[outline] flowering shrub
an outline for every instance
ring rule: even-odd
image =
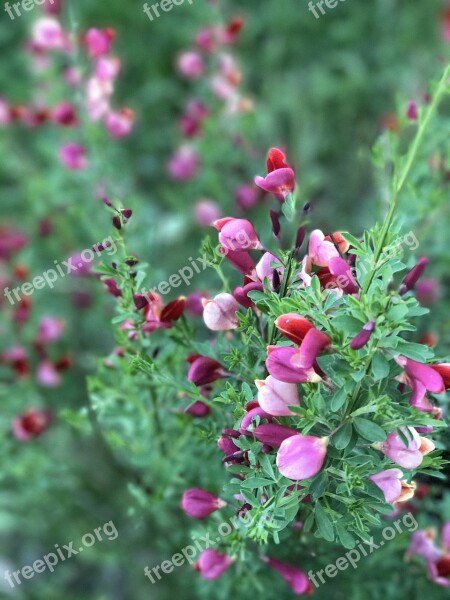
[[[23,598],[82,597],[169,597],[274,598],[311,594],[318,598],[347,598],[408,596],[445,598],[449,588],[448,397],[450,374],[448,323],[448,66],[439,82],[425,89],[424,81],[442,60],[448,40],[448,12],[441,1],[410,7],[393,34],[382,3],[373,12],[345,3],[337,18],[326,23],[308,25],[295,3],[281,12],[273,0],[238,8],[214,1],[197,8],[190,3],[155,23],[112,0],[107,7],[48,0],[1,29],[15,53],[2,70],[0,184],[4,222],[0,226],[1,325],[0,362],[2,490],[0,497],[0,527],[6,548],[0,554],[0,590]],[[92,546],[107,521],[115,532],[110,544]],[[368,173],[370,143],[379,130],[383,133],[372,151],[374,175]],[[382,214],[381,223],[367,229],[368,210]],[[69,561],[57,542],[82,538],[83,548],[64,545]],[[141,42],[152,28],[151,51]],[[28,31],[20,49],[15,34]],[[377,36],[377,45],[357,43]],[[420,22],[421,36],[410,36]]]

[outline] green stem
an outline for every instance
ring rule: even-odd
[[[438,85],[432,101],[426,112],[424,117],[420,124],[416,135],[408,153],[404,167],[399,178],[395,177],[393,187],[388,213],[383,225],[378,242],[375,248],[373,260],[373,268],[365,281],[360,295],[366,294],[375,276],[378,262],[383,250],[384,245],[389,229],[391,225],[398,198],[408,178],[414,163],[416,159],[426,131],[448,86],[447,81],[450,76],[450,65],[448,65]]]

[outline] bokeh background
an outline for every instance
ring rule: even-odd
[[[151,265],[149,287],[185,266],[187,256],[198,256],[201,239],[210,232],[195,219],[195,204],[201,199],[214,200],[223,216],[246,213],[257,225],[267,221],[268,203],[263,199],[247,210],[236,205],[235,188],[252,182],[254,174],[264,174],[266,150],[273,146],[283,147],[298,171],[302,199],[311,205],[310,222],[325,231],[348,230],[357,235],[383,213],[384,207],[374,146],[379,136],[400,128],[405,143],[408,139],[407,102],[426,103],[429,80],[438,78],[450,51],[444,28],[450,7],[444,0],[346,0],[316,21],[304,0],[259,0],[185,3],[151,23],[138,0],[70,0],[64,3],[62,22],[74,35],[91,27],[111,27],[117,32],[113,51],[123,61],[114,96],[116,104],[133,108],[136,118],[132,134],[117,143],[94,124],[86,124],[83,138],[90,150],[93,167],[86,173],[67,172],[58,165],[57,148],[71,136],[47,124],[32,128],[16,124],[0,128],[0,176],[1,236],[11,229],[25,233],[27,244],[7,259],[14,267],[23,266],[32,277],[72,254],[105,239],[112,232],[110,218],[95,193],[96,180],[106,181],[104,191],[135,211],[126,233],[133,252]],[[36,290],[25,330],[9,320],[5,298],[1,297],[0,350],[8,348],[20,337],[31,343],[40,317],[50,314],[66,321],[57,352],[70,356],[72,364],[59,387],[43,387],[32,377],[16,379],[5,365],[0,365],[1,432],[0,539],[0,596],[30,600],[104,600],[155,598],[230,597],[237,583],[225,579],[220,588],[197,586],[197,576],[185,567],[153,587],[143,575],[143,566],[157,564],[188,543],[187,519],[179,510],[173,482],[189,481],[193,472],[211,459],[201,454],[172,469],[138,447],[133,460],[124,459],[123,441],[94,417],[85,379],[90,376],[92,390],[105,356],[112,352],[114,303],[93,277],[65,277],[52,289]],[[433,148],[442,146],[438,169],[431,169],[425,147],[422,171],[416,172],[419,194],[408,198],[403,207],[406,231],[413,230],[420,242],[419,252],[432,258],[428,275],[439,280],[440,298],[424,332],[436,335],[442,356],[449,351],[448,285],[449,162],[448,127],[436,125]],[[198,29],[241,15],[246,23],[230,51],[243,74],[239,89],[253,103],[252,111],[223,116],[204,83],[184,80],[174,68],[177,54],[192,47]],[[39,7],[12,21],[3,10],[0,16],[0,95],[13,104],[27,104],[44,93],[61,100],[58,71],[39,73],[30,68],[30,55],[24,48]],[[200,176],[186,182],[175,181],[167,173],[166,163],[180,143],[179,120],[187,100],[198,96],[210,102],[217,116],[208,120],[201,138],[194,141],[201,157]],[[96,544],[86,553],[11,590],[2,577],[3,568],[17,569],[95,528],[112,519],[119,532],[118,539]],[[50,406],[56,415],[51,431],[31,443],[20,443],[11,433],[11,419],[33,405]],[[376,557],[361,577],[374,591],[370,597],[395,596],[400,573],[393,568],[380,583]],[[273,591],[262,581],[249,581],[244,571],[239,574],[242,599],[257,592],[262,598],[292,597],[285,587]],[[359,599],[368,594],[349,581],[326,597]],[[412,594],[432,589],[438,599],[440,592],[417,578]],[[440,177],[441,194],[429,194],[430,179]],[[210,284],[206,273],[195,284],[201,288]],[[3,255],[0,275],[8,269]]]

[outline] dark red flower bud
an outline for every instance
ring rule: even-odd
[[[262,424],[253,429],[253,434],[257,440],[272,447],[279,447],[284,440],[298,433],[297,431],[288,427],[272,423],[268,424]]]
[[[161,313],[160,318],[160,322],[166,323],[178,320],[182,315],[184,311],[186,304],[186,299],[184,296],[180,296],[179,298],[172,301],[165,306]]]
[[[112,279],[107,279],[103,280],[103,282],[106,286],[107,288],[109,293],[113,295],[115,297],[120,297],[122,294],[116,283],[115,279],[110,278]]]
[[[305,236],[305,228],[302,226],[298,229],[296,237],[295,248],[296,250],[300,249],[303,243]]]
[[[350,345],[351,349],[358,350],[363,347],[367,344],[370,338],[375,327],[375,321],[370,321],[365,324],[361,331],[351,340]]]
[[[128,220],[132,215],[133,214],[131,209],[122,209],[121,211],[124,218]]]
[[[263,285],[259,282],[252,282],[247,284],[243,287],[239,287],[234,290],[233,295],[237,302],[245,308],[250,308],[254,307],[254,304],[248,296],[248,293],[252,291],[263,291]]]
[[[405,277],[402,282],[399,289],[399,294],[403,295],[414,288],[419,279],[422,275],[429,261],[426,257],[421,257],[416,264]]]
[[[213,382],[225,376],[225,371],[220,363],[208,357],[199,355],[195,355],[187,358],[187,361],[191,363],[187,376],[189,381],[192,381],[196,386],[200,387]]]
[[[122,224],[121,220],[118,216],[116,216],[112,218],[112,223],[115,228],[119,230],[122,228]]]
[[[278,238],[281,229],[278,212],[277,214],[274,210],[270,210],[270,216],[272,224],[272,228],[274,236]]]
[[[145,295],[141,294],[133,294],[133,299],[135,306],[137,310],[141,310],[142,309],[149,304],[149,300],[148,299]]]

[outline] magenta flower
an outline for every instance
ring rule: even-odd
[[[257,405],[249,410],[243,417],[240,425],[239,432],[244,435],[248,435],[248,429],[252,423],[254,417],[258,416],[262,420],[266,419],[271,422],[272,420],[272,416],[264,411],[262,408]]]
[[[284,440],[292,436],[297,435],[297,431],[288,427],[272,423],[259,425],[254,428],[252,432],[256,439],[262,443],[274,447],[279,447]]]
[[[411,101],[408,104],[406,114],[408,120],[415,121],[418,119],[418,110],[417,105],[415,102]]]
[[[323,332],[313,327],[307,331],[303,340],[296,354],[291,357],[291,363],[295,366],[302,369],[310,369],[312,368],[317,357],[325,347],[329,346],[331,342],[330,338]]]
[[[329,260],[328,268],[331,274],[335,277],[337,285],[341,289],[347,294],[357,294],[359,290],[358,286],[354,278],[349,265],[344,259],[338,256],[335,256]]]
[[[404,376],[400,379],[412,389],[412,393],[409,401],[412,406],[423,412],[433,412],[435,408],[426,397],[426,391],[439,394],[445,392],[445,387],[443,379],[439,372],[430,365],[420,363],[402,356],[395,357],[397,363],[405,369]]]
[[[397,501],[400,497],[402,493],[402,486],[401,479],[404,475],[400,469],[393,468],[395,469],[387,469],[373,475],[369,476],[369,479],[379,487],[384,494],[386,502],[391,504]]]
[[[368,342],[372,334],[375,327],[375,321],[368,321],[364,326],[360,332],[351,340],[350,344],[350,348],[354,350],[358,350],[365,346]]]
[[[285,156],[283,152],[276,148],[272,148],[269,152],[267,162],[267,176],[263,178],[257,175],[254,180],[256,185],[265,191],[274,194],[277,199],[283,202],[288,194],[292,193],[295,187],[295,172],[284,162]]]
[[[68,168],[72,170],[82,170],[88,167],[88,163],[84,147],[78,144],[74,143],[69,143],[61,146],[59,152],[59,157],[62,164]]]
[[[125,108],[117,112],[109,112],[107,115],[105,120],[106,128],[111,137],[116,138],[116,139],[128,136],[132,131],[134,120],[134,113],[130,108]]]
[[[308,256],[314,265],[322,267],[328,267],[332,258],[340,258],[337,250],[332,242],[326,240],[324,234],[319,230],[315,230],[310,234],[308,249]]]
[[[66,126],[71,126],[76,125],[78,121],[77,118],[75,109],[73,105],[69,102],[63,101],[53,108],[51,112],[51,118],[53,122],[59,125]]]
[[[213,331],[227,331],[238,327],[238,320],[236,314],[239,308],[238,303],[232,295],[227,293],[220,293],[213,300],[205,299],[202,301],[204,309],[203,314],[203,319],[207,327]]]
[[[446,390],[450,389],[450,363],[440,363],[442,364],[438,364],[428,365],[441,376]]]
[[[432,582],[445,587],[450,587],[450,554],[441,556],[437,561],[427,561],[427,567],[429,576]]]
[[[276,464],[281,474],[286,477],[293,480],[303,480],[315,476],[322,468],[326,455],[329,438],[325,437],[321,438],[299,434],[287,438],[282,443],[277,453]]]
[[[315,372],[313,368],[302,368],[296,364],[299,354],[299,349],[297,348],[282,346],[269,346],[267,349],[268,354],[266,362],[266,367],[270,375],[274,378],[282,382],[289,383],[304,383],[311,382],[315,383],[321,381],[321,377]]]
[[[395,463],[404,468],[409,469],[416,469],[422,462],[423,456],[420,450],[421,444],[421,438],[414,428],[409,427],[408,431],[403,427],[401,429],[409,443],[406,447],[400,436],[395,432],[390,433],[385,441],[373,445],[379,449],[389,458]]]
[[[280,381],[269,375],[265,380],[256,380],[255,383],[258,389],[258,401],[260,406],[268,413],[274,416],[289,416],[295,414],[287,406],[299,406],[299,397],[297,385]]]
[[[244,286],[236,288],[233,292],[233,297],[237,300],[239,304],[245,308],[253,308],[254,304],[252,300],[248,297],[248,293],[254,291],[263,291],[263,285],[259,282],[250,282]]]
[[[84,36],[84,42],[87,48],[88,53],[91,58],[96,58],[108,53],[110,50],[115,37],[115,32],[111,29],[104,29],[90,28]]]
[[[310,582],[306,573],[301,570],[270,557],[262,557],[262,560],[281,575],[281,576],[291,588],[295,595],[301,595],[307,593],[311,593],[312,587]]]
[[[217,579],[230,567],[233,562],[229,556],[221,553],[214,549],[208,548],[201,553],[197,562],[194,566],[195,570],[199,571],[202,578],[206,580],[213,580]]]
[[[238,271],[244,275],[251,275],[255,267],[255,264],[248,251],[234,251],[230,250],[226,247],[222,246],[221,249],[221,253]]]
[[[181,508],[191,517],[197,519],[204,519],[217,510],[227,505],[224,501],[207,491],[197,488],[192,488],[185,491],[182,497]]]
[[[199,355],[192,355],[187,358],[190,365],[187,377],[189,381],[192,381],[196,386],[200,387],[206,385],[226,376],[226,373],[221,364],[213,359]]]
[[[189,79],[193,79],[201,77],[203,75],[205,66],[201,54],[195,51],[187,51],[180,54],[177,59],[176,64],[178,70],[181,75]]]
[[[263,248],[254,229],[249,220],[226,217],[216,221],[212,224],[219,232],[219,241],[223,247],[232,251],[262,250]]]

